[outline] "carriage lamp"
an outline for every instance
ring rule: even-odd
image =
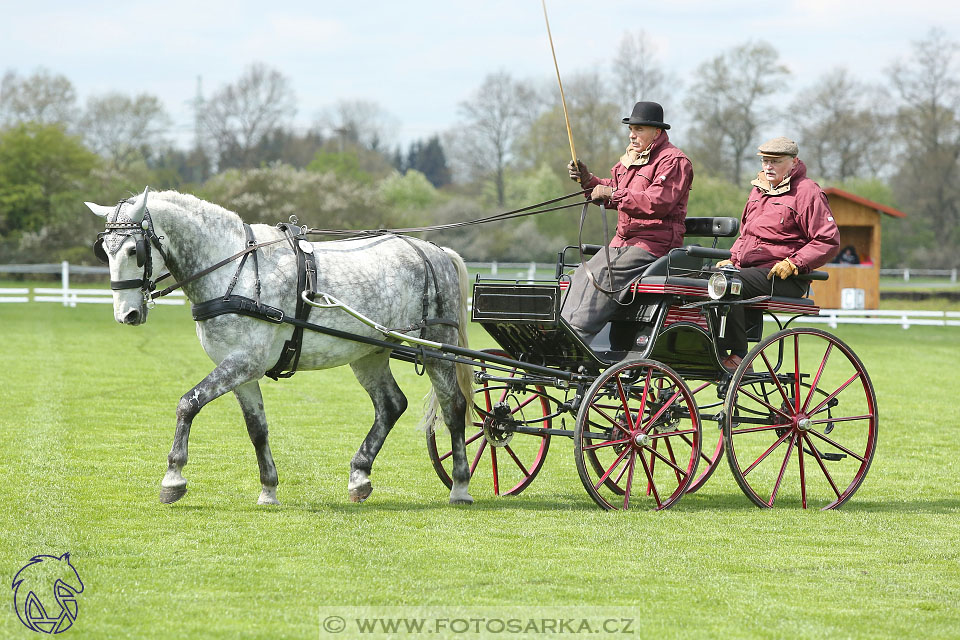
[[[708,294],[711,299],[716,300],[737,296],[741,293],[742,282],[738,274],[738,269],[727,267],[721,267],[721,269],[713,274],[708,281]]]

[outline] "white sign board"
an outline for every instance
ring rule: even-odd
[[[864,289],[860,288],[843,288],[841,291],[841,309],[857,310],[864,309],[865,301],[865,296]]]

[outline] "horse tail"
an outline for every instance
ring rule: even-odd
[[[460,347],[469,348],[468,331],[470,319],[468,309],[470,288],[469,287],[469,276],[466,265],[461,256],[451,249],[443,247],[444,251],[448,254],[457,272],[459,288],[458,323],[458,342]],[[458,386],[465,399],[467,406],[467,420],[471,419],[473,408],[474,380],[472,366],[456,362],[455,366]],[[440,418],[439,409],[439,400],[432,386],[430,391],[425,399],[424,409],[425,413],[420,426],[429,433],[433,431],[436,421]]]
[[[461,256],[451,249],[444,247],[444,251],[449,255],[456,268],[458,275],[460,298],[458,321],[458,339],[460,347],[469,348],[468,330],[470,319],[468,310],[470,290],[469,283],[469,276],[466,265]],[[466,400],[469,414],[472,406],[474,389],[474,379],[472,367],[466,364],[456,363],[458,384]]]

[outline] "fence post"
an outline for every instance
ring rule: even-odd
[[[905,268],[904,271],[904,281],[908,283],[910,279],[910,275],[909,268]]]
[[[951,271],[951,283],[955,284],[957,281],[957,268],[953,268]]]
[[[531,262],[529,266],[527,278],[530,282],[536,279],[536,262]]]
[[[491,276],[496,276],[498,271],[497,265],[497,261],[492,261],[490,269],[491,269],[490,274],[491,272]]]
[[[69,284],[69,263],[66,261],[62,261],[61,266],[61,283],[63,303],[65,307],[69,306],[69,298],[68,294]]]

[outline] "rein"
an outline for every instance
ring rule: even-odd
[[[167,295],[189,283],[209,274],[234,261],[256,251],[261,248],[282,242],[286,240],[286,237],[274,240],[252,244],[248,241],[248,245],[242,250],[229,257],[222,260],[190,276],[171,285],[160,291],[153,291],[150,297],[151,300]],[[154,284],[160,280],[170,275],[169,272],[157,279]]]
[[[310,235],[332,235],[355,236],[376,235],[384,233],[400,234],[447,230],[534,215],[579,206],[580,203],[567,204],[541,209],[539,207],[557,202],[587,193],[590,190],[580,190],[573,193],[524,207],[471,220],[430,226],[384,229],[354,230],[343,230],[304,228],[304,233]]]
[[[165,273],[151,281],[152,270],[151,247],[155,247],[166,264],[167,258],[160,241],[161,237],[155,233],[148,209],[142,223],[124,222],[107,222],[105,231],[99,234],[93,250],[99,259],[105,262],[106,254],[101,255],[103,239],[107,234],[118,231],[129,231],[126,235],[141,236],[137,241],[137,262],[145,269],[142,279],[111,281],[111,290],[140,288],[145,301],[149,303],[209,274],[238,259],[261,248],[286,241],[286,237],[258,243],[248,240],[244,249],[161,290],[155,290],[157,283],[172,275]],[[580,190],[573,193],[524,207],[472,220],[438,225],[389,229],[345,230],[301,228],[302,235],[335,235],[347,237],[359,237],[389,234],[399,234],[446,230],[533,215],[579,206],[579,202],[541,209],[545,205],[549,205],[577,196],[582,196],[586,191]],[[126,200],[117,204],[118,210]]]

